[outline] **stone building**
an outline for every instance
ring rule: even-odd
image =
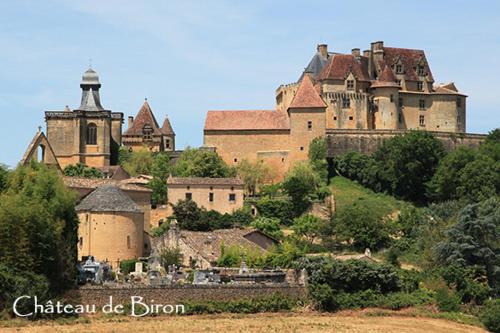
[[[78,230],[78,258],[92,255],[99,261],[109,261],[114,268],[118,267],[120,260],[136,259],[144,255],[144,211],[126,194],[116,186],[110,185],[105,185],[99,187],[83,199],[75,208],[80,222]]]
[[[128,119],[128,127],[126,131],[123,135],[123,144],[128,147],[133,151],[146,147],[150,150],[155,152],[162,151],[175,151],[175,134],[168,118],[166,116],[161,128],[159,125],[146,99],[145,101],[135,118],[130,115]]]
[[[231,213],[236,210],[243,207],[244,199],[244,182],[237,178],[212,178],[190,177],[185,178],[179,177],[171,177],[167,178],[168,197],[169,204],[175,205],[180,200],[185,200],[187,199],[195,201],[199,207],[203,207],[209,210],[215,210],[221,213]]]
[[[462,144],[477,146],[484,136],[466,134],[466,96],[458,91],[454,83],[435,84],[433,75],[423,50],[386,47],[383,42],[373,42],[369,50],[362,52],[356,48],[349,54],[344,54],[329,52],[326,44],[318,45],[316,53],[300,76],[298,82],[280,86],[276,91],[276,110],[207,111],[204,129],[204,146],[214,148],[228,164],[236,165],[242,159],[261,160],[271,165],[281,178],[293,164],[307,158],[309,143],[316,137],[328,137],[329,154],[354,150],[371,153],[381,142],[380,138],[386,138],[412,130],[431,131],[449,147]]]
[[[123,113],[107,110],[101,104],[99,90],[101,86],[97,73],[89,68],[83,75],[80,86],[82,90],[81,104],[77,109],[71,110],[67,107],[62,111],[45,111],[45,117],[47,128],[47,138],[50,143],[61,168],[74,164],[81,163],[91,167],[103,167],[116,164],[118,160],[118,151],[122,141],[122,133]]]
[[[174,223],[168,232],[159,237],[154,240],[154,247],[161,253],[162,249],[169,248],[178,248],[182,255],[182,264],[186,267],[195,267],[201,269],[206,269],[215,266],[217,261],[221,255],[221,250],[222,246],[227,248],[231,247],[235,247],[263,253],[270,247],[279,243],[277,240],[257,230],[249,229],[224,229],[204,232],[181,230]]]

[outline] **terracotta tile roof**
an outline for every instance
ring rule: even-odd
[[[161,128],[161,132],[166,135],[175,135],[175,133],[168,118],[169,117],[165,117],[165,119]]]
[[[385,65],[384,69],[378,79],[373,82],[371,86],[372,88],[381,87],[399,87],[399,86],[396,82],[395,83],[396,79],[392,70],[389,66]]]
[[[127,212],[142,213],[143,211],[140,207],[136,205],[134,201],[117,186],[107,184],[98,187],[83,199],[75,208],[76,211],[108,212]]]
[[[405,73],[405,80],[410,81],[418,81],[419,77],[417,73],[417,67],[421,62],[424,66],[424,70],[427,75],[428,80],[433,82],[434,80],[423,50],[411,49],[400,48],[384,47],[384,65],[392,67],[400,60],[403,65]]]
[[[205,122],[204,130],[284,130],[289,129],[289,120],[287,114],[271,110],[235,110],[233,111],[208,111]]]
[[[262,253],[266,253],[266,250],[255,243],[245,238],[245,235],[255,232],[259,232],[258,230],[250,229],[242,229],[235,228],[231,229],[224,229],[207,232],[203,232],[180,230],[180,238],[190,247],[210,262],[217,260],[221,255],[221,246],[223,243],[226,248],[235,246],[242,247],[258,251]]]
[[[152,127],[154,135],[160,135],[162,134],[157,121],[147,101],[145,101],[135,118],[131,127],[127,129],[127,131],[123,134],[124,136],[131,135],[142,135],[144,126],[148,124]]]
[[[368,59],[362,56],[358,58],[350,54],[335,54],[330,57],[329,63],[325,66],[317,78],[321,80],[330,79],[344,80],[349,74],[349,72],[352,72],[357,81],[371,81],[368,72]]]
[[[309,75],[305,74],[303,78],[293,99],[289,107],[290,108],[325,108],[326,104],[320,96],[314,87]]]
[[[96,188],[103,185],[113,185],[118,187],[123,190],[137,191],[146,192],[151,192],[151,189],[141,186],[127,183],[127,180],[122,181],[118,181],[113,179],[91,178],[69,177],[65,176],[63,179],[65,185],[71,188],[82,188],[91,189]]]
[[[222,185],[243,186],[245,182],[238,178],[215,178],[193,177],[170,177],[166,180],[168,185]]]

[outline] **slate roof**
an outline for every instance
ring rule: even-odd
[[[195,177],[170,177],[166,180],[168,185],[224,185],[243,186],[244,182],[238,178],[217,178]]]
[[[66,176],[62,178],[65,184],[65,185],[71,188],[78,188],[91,189],[96,188],[100,186],[107,185],[112,185],[118,187],[123,190],[135,191],[148,192],[152,191],[148,188],[133,184],[127,182],[127,179],[120,181],[112,179],[98,178],[92,178],[70,177]]]
[[[429,66],[423,50],[402,48],[384,47],[384,59],[383,64],[379,64],[380,68],[382,68],[386,65],[392,68],[396,63],[400,60],[403,65],[404,69],[404,77],[406,81],[418,81],[419,77],[417,71],[417,67],[421,62],[424,66],[424,71],[427,75],[427,79],[434,82],[433,76]]]
[[[287,114],[271,110],[233,110],[231,111],[208,111],[205,122],[204,130],[285,130],[289,129],[289,120]]]
[[[318,80],[332,79],[343,80],[351,73],[353,74],[357,81],[370,81],[370,77],[368,73],[368,59],[362,56],[358,58],[350,54],[334,54],[328,59],[330,59],[328,63],[322,70],[318,76]]]
[[[162,133],[157,121],[151,109],[149,104],[146,100],[139,111],[134,119],[132,126],[124,133],[124,136],[131,135],[142,135],[144,126],[148,124],[152,127],[153,131],[153,135],[161,135]]]
[[[143,211],[140,207],[136,205],[134,201],[118,187],[113,185],[104,185],[99,187],[84,198],[75,208],[76,211],[106,212],[124,212],[143,213]]]
[[[307,73],[303,78],[293,99],[289,107],[290,108],[325,108],[326,104],[320,96],[317,91],[314,87],[312,81]]]
[[[318,76],[324,67],[324,66],[328,64],[329,58],[334,54],[332,53],[328,53],[326,57],[322,56],[320,52],[317,52],[310,61],[309,63],[304,70],[304,71],[299,79],[299,81],[301,81],[304,75],[308,73],[316,77]]]

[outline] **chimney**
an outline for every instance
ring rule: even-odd
[[[383,50],[384,44],[383,46],[383,41],[376,41],[371,43],[371,48],[372,52],[376,53],[377,52],[383,52]]]
[[[369,58],[371,53],[371,51],[369,50],[364,50],[363,52],[363,56]]]
[[[326,57],[328,56],[328,48],[327,44],[318,44],[317,47],[318,54],[319,52],[321,56]]]
[[[351,52],[351,53],[354,57],[359,58],[360,56],[360,49],[358,48],[353,48]]]
[[[133,125],[134,118],[133,116],[129,116],[128,119],[128,128],[131,128]]]

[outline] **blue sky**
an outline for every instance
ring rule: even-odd
[[[202,130],[206,110],[217,109],[266,109],[274,107],[274,91],[279,84],[295,81],[314,53],[317,43],[328,43],[330,51],[348,53],[354,47],[368,49],[371,41],[383,40],[387,46],[425,49],[436,82],[454,81],[459,89],[469,96],[467,106],[467,132],[484,133],[500,125],[497,80],[500,76],[500,1],[355,1],[177,1],[18,1],[0,1],[0,115],[0,162],[13,166],[19,161],[39,125],[45,128],[43,111],[48,110],[62,110],[66,104],[73,108],[79,106],[81,74],[87,69],[90,59],[101,80],[101,98],[103,107],[135,116],[146,96],[160,123],[167,113],[177,134],[177,148],[202,144]]]

